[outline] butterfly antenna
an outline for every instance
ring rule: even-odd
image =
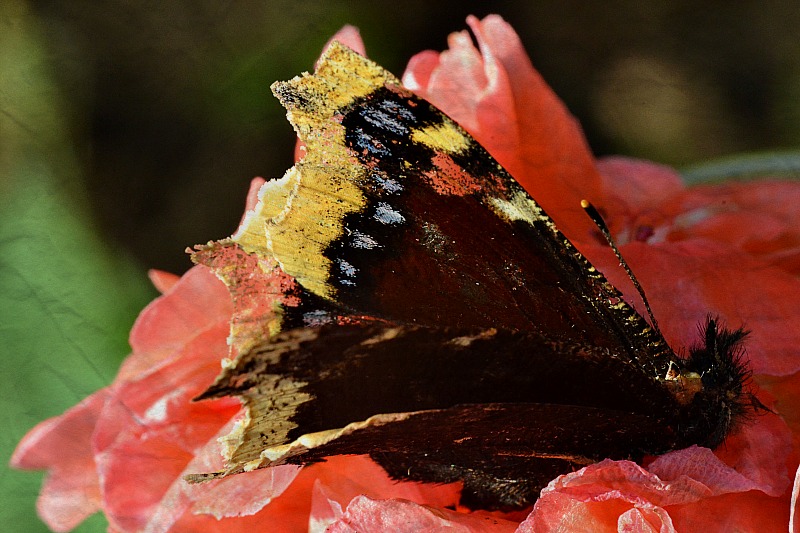
[[[620,264],[624,269],[638,292],[643,302],[651,322],[653,328],[660,336],[661,333],[656,319],[652,311],[648,300],[644,291],[633,272],[623,257],[614,240],[603,218],[594,206],[586,200],[581,200],[581,206],[592,220],[600,231],[615,254],[618,259]]]

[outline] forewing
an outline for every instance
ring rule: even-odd
[[[672,354],[665,343],[557,229],[545,212],[465,131],[431,105],[403,88],[397,79],[377,65],[342,46],[334,44],[320,62],[316,72],[273,87],[307,149],[307,155],[281,179],[266,184],[260,205],[233,239],[248,252],[274,256],[283,270],[297,279],[307,290],[350,312],[375,316],[399,322],[441,326],[490,326],[540,332],[614,349],[629,360],[641,359],[642,368],[654,375],[663,373]]]

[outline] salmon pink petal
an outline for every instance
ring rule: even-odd
[[[188,530],[211,530],[216,524],[218,530],[230,531],[234,528],[219,529],[219,520],[255,514],[287,488],[298,474],[300,467],[288,466],[257,470],[246,474],[198,484],[187,483],[182,477],[187,474],[220,470],[224,468],[220,439],[231,431],[237,420],[233,419],[218,430],[216,434],[194,452],[194,456],[178,477],[173,478],[170,486],[149,517],[144,530],[150,533],[159,533],[181,530],[179,524],[188,520],[198,526]],[[243,525],[253,528],[253,522],[249,521]],[[242,521],[234,521],[238,525],[242,525]],[[205,526],[199,527],[204,522]]]
[[[437,509],[400,499],[376,500],[363,496],[357,496],[348,506],[343,516],[327,529],[327,533],[377,533],[387,531],[423,531],[432,533],[439,532],[463,532],[510,533],[516,531],[517,523],[481,514],[473,515],[442,509]]]
[[[16,448],[11,458],[10,465],[15,468],[34,470],[59,466],[73,460],[84,463],[87,459],[91,460],[91,436],[98,418],[108,397],[107,389],[101,389],[61,415],[41,422],[25,435]]]
[[[298,466],[283,466],[270,469],[262,469],[236,476],[192,486],[179,477],[161,501],[144,530],[148,533],[158,533],[192,531],[239,532],[246,533],[262,530],[266,524],[276,524],[270,531],[297,531],[303,528],[281,529],[287,525],[284,521],[297,524],[288,514],[274,514],[273,501],[292,484],[300,471]],[[187,471],[209,471],[209,468],[194,463]],[[298,519],[307,519],[308,513],[306,509]]]
[[[402,78],[403,84],[408,88],[413,90],[421,95],[423,91],[427,91],[432,85],[431,78],[437,71],[443,56],[449,52],[446,51],[441,53],[431,50],[427,50],[416,54],[410,59]],[[473,122],[474,117],[472,113],[464,113],[464,115],[459,123],[463,126],[473,120],[469,131],[473,131],[477,129],[477,124]],[[448,40],[455,38],[451,36]],[[452,105],[456,106],[459,104],[455,103]],[[455,35],[461,35],[457,33]]]
[[[745,343],[747,357],[755,374],[787,375],[800,370],[800,329],[786,326],[800,321],[800,279],[722,244],[700,239],[673,243],[647,244],[637,241],[621,247],[622,253],[646,291],[662,331],[673,347],[689,347],[698,342],[698,327],[709,314],[727,317],[729,328],[743,326],[752,332]],[[581,251],[591,256],[596,267],[638,307],[639,297],[632,288],[630,281],[607,246],[582,246]]]
[[[664,212],[663,205],[668,199],[681,194],[685,188],[679,174],[672,168],[645,161],[621,157],[607,157],[598,161],[597,166],[602,177],[606,192],[606,203],[600,204],[593,198],[587,197],[602,213],[615,238],[617,245],[622,245],[632,241],[660,242],[665,240],[671,220]]]
[[[649,512],[645,510],[637,508],[632,508],[620,515],[618,522],[618,531],[631,532],[655,533],[671,530],[671,522],[666,514],[662,512]]]
[[[345,25],[339,30],[326,43],[323,48],[323,51],[327,50],[331,43],[337,41],[353,50],[363,56],[367,55],[365,46],[361,37],[360,32],[357,27],[350,25]]]
[[[459,501],[460,484],[439,485],[435,484],[423,484],[411,482],[399,482],[390,478],[386,471],[366,456],[354,456],[350,457],[332,457],[327,460],[325,469],[321,469],[315,486],[311,520],[315,527],[319,527],[323,524],[332,522],[337,510],[341,511],[355,496],[364,495],[374,499],[399,498],[418,503],[441,507],[456,505]]]
[[[793,439],[793,449],[800,450],[800,372],[789,376],[771,378],[764,376],[758,376],[756,377],[759,384],[775,396],[775,409],[787,424],[791,431]]]
[[[326,469],[326,463],[320,463],[298,470],[292,467],[287,467],[275,473],[275,479],[268,478],[270,469],[251,472],[231,477],[230,482],[234,484],[243,478],[258,472],[265,472],[256,477],[271,484],[266,487],[274,491],[270,496],[269,505],[265,506],[252,515],[226,518],[219,522],[213,515],[184,512],[177,521],[170,525],[171,529],[154,529],[153,532],[168,531],[180,532],[187,531],[220,531],[228,533],[238,532],[245,533],[264,530],[266,524],[271,533],[289,533],[299,531],[304,531],[308,528],[311,509],[311,497],[314,485],[320,471]],[[280,486],[291,481],[278,496]],[[199,506],[198,512],[205,510]],[[197,489],[202,489],[203,485],[199,485]],[[167,513],[169,508],[165,506]]]
[[[144,379],[120,384],[115,391],[115,396],[143,423],[151,424],[173,419],[180,411],[175,411],[175,406],[185,402],[189,402],[204,391],[220,372],[220,360],[227,352],[226,334],[229,328],[220,324],[199,334],[176,353],[170,364],[162,366]],[[211,407],[216,404],[210,402],[205,404],[199,403],[193,404]],[[226,400],[231,404],[237,400]]]
[[[98,465],[103,476],[104,510],[111,526],[122,531],[139,531],[145,525],[166,492],[166,488],[182,471],[181,466],[187,463],[192,457],[188,452],[170,446],[170,442],[160,437],[142,436],[146,439],[147,445],[139,445],[134,438],[124,438],[112,448],[113,454],[101,454],[98,458]]]
[[[602,501],[610,497],[623,497],[632,502],[645,501],[660,506],[683,504],[696,501],[714,494],[712,490],[701,481],[684,475],[669,481],[661,480],[657,475],[630,461],[604,460],[573,473],[561,476],[552,482],[542,491],[542,495],[553,490],[563,491],[585,500]]]
[[[684,532],[705,531],[714,532],[718,531],[727,532],[731,531],[752,532],[785,531],[789,520],[789,497],[781,498],[770,497],[759,491],[750,491],[742,493],[732,493],[705,499],[697,503],[667,508],[677,531]]]
[[[539,500],[542,504],[536,508],[526,520],[521,523],[517,531],[521,533],[558,533],[570,531],[576,531],[597,533],[612,532],[645,532],[676,533],[672,519],[666,510],[658,507],[641,504],[634,506],[623,498],[617,499],[612,496],[608,500],[595,503],[585,503],[563,494],[555,494]]]
[[[728,244],[796,275],[800,272],[800,208],[800,183],[762,180],[753,182],[694,187],[687,190],[685,194],[664,203],[662,210],[674,218],[669,239],[674,240],[700,237]]]
[[[168,486],[192,458],[194,451],[240,410],[239,402],[233,399],[197,404],[190,401],[212,381],[219,371],[221,359],[229,352],[226,342],[232,306],[225,286],[206,267],[196,267],[178,280],[168,274],[156,273],[152,276],[165,292],[142,313],[131,335],[134,352],[127,360],[112,386],[96,394],[58,418],[46,422],[24,439],[14,460],[21,466],[51,469],[39,502],[42,517],[59,530],[69,529],[102,506],[113,528],[123,531],[139,529]]]
[[[634,463],[627,461],[614,461],[606,460],[570,474],[561,476],[544,488],[530,515],[520,526],[519,532],[556,532],[573,530],[570,525],[580,524],[581,531],[628,531],[619,526],[623,524],[634,525],[639,528],[630,531],[650,531],[675,532],[672,520],[662,505],[695,501],[709,494],[708,490],[699,483],[684,482],[677,486],[666,484]]]
[[[162,431],[150,431],[145,434],[131,432],[122,435],[107,452],[98,455],[98,465],[103,479],[104,510],[111,524],[123,531],[139,531],[150,521],[153,514],[158,510],[170,487],[177,481],[183,482],[180,476],[194,456],[196,450],[186,450],[180,446],[175,446],[170,437],[175,433],[166,429]],[[209,430],[212,430],[211,424],[207,424]]]
[[[342,505],[338,502],[336,497],[318,480],[314,484],[312,495],[312,503],[308,529],[309,533],[321,533],[327,530],[328,527],[339,519],[344,513]]]
[[[723,461],[752,482],[757,489],[771,496],[779,496],[785,494],[790,484],[789,473],[787,466],[793,447],[792,441],[793,435],[784,419],[771,413],[759,412],[752,415],[750,420],[725,440],[723,445],[717,448],[714,453]],[[763,452],[770,449],[770,453]]]
[[[203,491],[196,490],[192,509],[194,513],[211,515],[218,520],[226,518],[252,515],[260,511],[275,498],[282,494],[297,476],[301,468],[293,465],[283,465],[265,469],[260,469],[234,477],[225,478],[214,482],[210,487],[196,486]],[[187,485],[179,480],[182,485]]]
[[[195,403],[190,401],[194,391],[183,389],[167,398],[165,404],[149,409],[143,416],[138,413],[140,408],[126,404],[124,394],[107,403],[95,434],[96,461],[104,500],[104,509],[110,522],[123,531],[139,530],[148,520],[169,488],[182,473],[199,449],[209,441],[240,409],[239,401],[229,399],[211,402]],[[152,381],[156,382],[160,376],[154,375]]]
[[[326,459],[325,469],[320,469],[318,480],[326,489],[327,494],[334,497],[345,507],[356,495],[363,494],[375,499],[400,498],[419,503],[441,506],[456,505],[459,499],[461,487],[460,483],[446,484],[424,484],[413,482],[400,482],[391,478],[384,469],[366,456],[339,456]]]
[[[403,80],[408,87],[437,106],[467,129],[537,200],[555,218],[561,229],[571,237],[581,240],[591,227],[579,206],[580,199],[589,197],[599,204],[603,203],[602,183],[578,123],[534,69],[516,33],[500,16],[491,15],[480,21],[472,16],[467,20],[480,47],[476,49],[466,31],[451,35],[448,41],[450,49],[442,53],[436,65],[430,52],[411,60]]]
[[[391,494],[429,502],[434,505],[451,505],[458,500],[458,486],[452,485],[442,486],[401,483],[392,490],[393,482],[383,470],[365,456],[341,456],[301,469],[289,466],[254,471],[221,480],[225,484],[214,487],[211,493],[204,495],[205,487],[214,483],[191,486],[175,486],[163,500],[155,516],[163,523],[169,523],[173,531],[204,530],[217,518],[202,515],[209,512],[218,517],[225,517],[225,531],[247,531],[244,525],[253,526],[267,524],[276,527],[270,531],[323,530],[354,497],[363,493],[370,495]],[[221,467],[212,461],[196,462],[186,469],[187,473],[217,470]],[[256,513],[249,517],[233,517],[237,510],[244,508]],[[205,454],[217,458],[219,454],[211,444]],[[190,502],[193,506],[191,514],[185,511]],[[170,531],[170,529],[152,529],[152,531]]]
[[[245,531],[256,524],[280,524],[280,531],[294,531],[307,528],[311,524],[330,523],[321,504],[338,505],[340,511],[353,497],[361,493],[401,495],[441,505],[453,504],[458,498],[458,486],[437,486],[401,483],[392,490],[393,483],[383,470],[364,456],[331,457],[326,461],[301,470],[297,467],[287,466],[258,470],[212,482],[195,485],[175,482],[161,500],[146,529],[152,532],[194,530],[204,530],[217,519],[225,518],[225,531]],[[216,439],[212,439],[185,469],[183,474],[218,470],[223,466],[219,463],[220,451]],[[332,487],[329,500],[320,497],[326,487]],[[230,424],[217,434],[225,436],[231,429]],[[253,520],[245,520],[244,515],[252,515]],[[201,516],[209,513],[214,518]]]
[[[683,192],[686,188],[679,173],[673,168],[648,161],[617,156],[603,158],[597,161],[597,166],[610,197],[626,204],[626,209],[649,208],[663,203],[665,199]],[[609,207],[613,207],[615,213],[618,207],[613,202]]]
[[[14,451],[10,463],[12,467],[24,469],[48,469],[37,503],[37,509],[41,518],[53,531],[69,531],[88,517],[101,509],[100,487],[91,444],[92,434],[98,418],[108,398],[107,389],[102,389],[67,411],[63,415],[49,419],[39,424],[26,435]]]
[[[97,469],[100,476],[105,511],[111,523],[123,530],[139,530],[149,519],[170,487],[180,477],[197,452],[211,438],[240,410],[239,402],[231,399],[210,402],[194,403],[190,401],[195,394],[194,390],[180,390],[155,403],[143,416],[138,413],[139,407],[120,400],[109,402],[98,425],[95,438]]]
[[[145,530],[148,533],[156,533],[194,531],[209,531],[229,533],[250,533],[254,531],[264,531],[266,526],[271,533],[305,531],[308,524],[310,496],[315,466],[300,470],[292,465],[273,469],[263,469],[223,479],[217,490],[208,488],[206,483],[189,487],[183,486],[184,492],[172,490],[165,497]],[[202,494],[205,490],[212,490],[206,497]],[[238,505],[242,507],[241,512],[235,513]],[[210,502],[214,495],[220,501]],[[207,471],[202,468],[192,471]],[[176,484],[175,489],[181,488]]]
[[[150,372],[173,357],[186,343],[200,332],[220,323],[227,324],[232,312],[232,305],[225,285],[206,267],[196,266],[191,269],[164,295],[155,300],[145,308],[139,316],[130,334],[130,343],[134,351],[126,360],[117,379],[133,379],[138,375]],[[227,351],[217,355],[221,358],[226,355]]]
[[[701,238],[729,245],[795,275],[800,273],[800,211],[796,207],[800,201],[800,184],[796,182],[763,180],[749,182],[685,187],[675,170],[648,162],[619,157],[610,157],[599,160],[598,165],[608,193],[608,203],[597,205],[602,209],[618,243],[623,244],[631,240],[646,240],[650,242],[675,241]],[[645,238],[636,238],[644,233]]]
[[[212,302],[208,302],[210,316],[197,320],[198,330],[187,331],[182,344],[175,338],[170,353],[158,366],[136,375],[137,379],[117,382],[113,389],[113,399],[106,403],[95,429],[93,441],[103,497],[103,507],[111,524],[122,531],[140,530],[148,520],[169,488],[181,474],[196,452],[228,422],[241,408],[240,401],[231,398],[199,403],[190,401],[210,384],[219,372],[221,359],[229,352],[226,341],[230,311],[224,316],[222,312],[227,306],[215,311]],[[204,267],[195,267],[165,296],[157,301],[178,313],[187,309],[186,319],[198,319],[193,304],[184,300],[199,288],[222,287],[225,301],[230,301],[223,285]],[[154,328],[158,334],[158,324]]]
[[[673,484],[684,483],[696,484],[708,488],[708,496],[737,492],[745,492],[751,490],[762,490],[771,488],[748,478],[723,462],[709,449],[697,446],[692,446],[688,448],[671,452],[658,457],[646,468],[662,480]],[[772,495],[782,495],[782,491]],[[783,457],[785,462],[786,453]]]
[[[654,460],[646,470],[631,462],[606,460],[554,480],[544,489],[531,514],[521,526],[519,531],[564,531],[568,524],[580,524],[585,531],[666,531],[731,530],[754,531],[770,530],[788,519],[788,510],[775,514],[753,512],[733,513],[723,521],[731,526],[719,528],[713,515],[705,512],[707,507],[724,512],[720,503],[732,500],[759,502],[772,509],[780,507],[780,500],[766,495],[764,490],[781,494],[786,491],[773,491],[771,486],[749,478],[723,463],[708,449],[694,446],[689,448],[668,453]],[[767,529],[751,529],[744,524],[771,524]],[[787,455],[779,453],[785,461]]]
[[[156,289],[162,294],[167,292],[180,280],[180,276],[160,270],[152,269],[148,271],[148,276]]]
[[[481,133],[488,140],[498,133],[480,123],[477,111],[480,102],[486,97],[491,95],[489,84],[490,80],[486,71],[494,66],[485,66],[481,53],[475,47],[468,31],[452,33],[448,38],[449,49],[439,54],[428,50],[411,59],[403,77],[404,84],[437,106],[476,137]],[[498,111],[510,122],[514,122],[516,117],[507,118],[513,107],[513,102],[507,101],[505,108],[498,106]],[[503,97],[508,99],[511,95],[507,90]],[[490,148],[485,141],[480,143],[488,149]],[[495,77],[504,73],[494,71]],[[425,86],[418,85],[419,82],[427,82]],[[499,121],[501,117],[494,117]]]

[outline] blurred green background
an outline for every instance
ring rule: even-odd
[[[797,147],[800,143],[800,6],[793,1],[693,2],[471,1],[285,1],[245,2],[180,0],[171,2],[1,1],[0,9],[0,330],[2,334],[2,460],[6,463],[16,443],[37,421],[59,414],[111,380],[127,350],[127,333],[137,313],[155,294],[144,277],[148,267],[183,272],[190,266],[184,247],[230,235],[239,219],[250,178],[280,176],[292,163],[294,137],[281,109],[268,90],[269,83],[309,69],[325,41],[345,22],[359,26],[371,57],[399,75],[413,53],[427,48],[444,49],[448,32],[464,29],[467,14],[501,13],[516,28],[538,69],[581,121],[596,154],[620,153],[678,165],[690,165],[725,155]],[[46,531],[33,510],[42,475],[0,469],[0,525],[7,531]],[[97,516],[78,530],[103,531],[105,522]]]

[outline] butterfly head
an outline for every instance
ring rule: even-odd
[[[688,428],[690,433],[701,432],[707,437],[700,444],[713,448],[720,444],[729,432],[737,426],[754,408],[760,404],[753,394],[746,390],[751,375],[744,352],[743,341],[749,333],[742,328],[731,330],[722,327],[717,319],[709,317],[700,328],[701,342],[690,349],[689,357],[684,361],[682,374],[694,376],[702,382],[702,389],[696,393],[689,407],[695,414],[693,427]]]

